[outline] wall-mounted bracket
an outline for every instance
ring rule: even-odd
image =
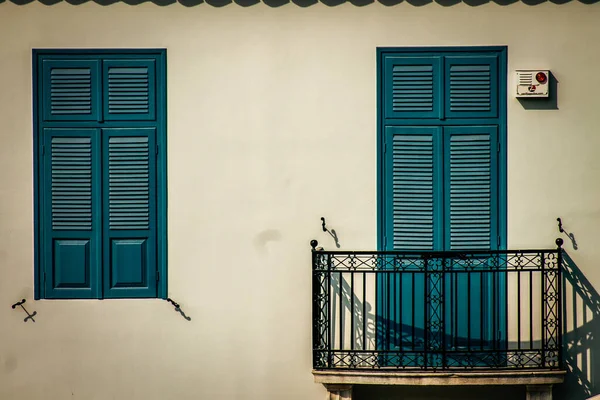
[[[575,250],[579,249],[578,248],[577,242],[576,242],[574,234],[565,230],[563,226],[562,220],[559,216],[557,219],[559,232],[564,234],[571,240],[574,251]]]
[[[321,217],[322,225],[323,232],[327,232],[334,239],[336,247],[339,248],[340,248],[340,244],[339,243],[337,234],[335,230],[333,229],[331,229],[331,230],[326,227],[326,222],[324,217]]]
[[[27,311],[23,305],[26,301],[26,299],[22,299],[22,300],[12,305],[11,308],[14,309],[18,306],[20,306],[27,315],[27,316],[28,317],[24,318],[24,322],[26,322],[29,320],[30,320],[35,323],[36,322],[33,317],[38,313],[35,311],[31,314]]]
[[[166,301],[170,303],[174,306],[176,312],[179,312],[187,321],[191,321],[191,317],[187,316],[181,309],[180,305],[172,299],[171,298],[167,298]]]

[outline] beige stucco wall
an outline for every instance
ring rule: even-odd
[[[509,71],[519,68],[551,68],[559,82],[558,110],[527,110],[511,96],[508,101],[508,238],[510,248],[552,247],[557,233],[555,218],[561,215],[566,227],[576,235],[579,251],[566,246],[592,284],[600,289],[600,184],[599,131],[600,53],[595,48],[600,37],[600,8],[575,2],[529,6],[519,2],[505,7],[494,3],[473,7],[461,3],[448,8],[434,3],[420,7],[404,3],[390,8],[375,3],[361,8],[346,4],[332,8],[319,4],[304,9],[291,4],[276,8],[260,5],[244,8],[233,4],[219,9],[205,4],[196,7],[117,4],[105,7],[89,3],[81,6],[0,3],[0,399],[220,399],[321,399],[325,391],[311,379],[311,338],[310,239],[317,238],[325,248],[333,248],[333,241],[319,229],[321,215],[338,234],[343,249],[374,249],[376,245],[376,46],[422,46],[508,45]],[[169,293],[192,319],[188,323],[164,301],[33,301],[33,197],[31,48],[156,47],[168,49]],[[36,323],[23,323],[23,314],[10,308],[11,303],[26,297],[28,310],[38,312]]]

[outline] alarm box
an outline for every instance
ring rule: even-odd
[[[516,82],[517,86],[516,97],[521,98],[545,98],[549,97],[549,90],[550,70],[516,70]]]

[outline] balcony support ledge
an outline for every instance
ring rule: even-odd
[[[522,371],[450,372],[414,372],[380,371],[323,371],[313,370],[315,383],[323,383],[328,392],[326,400],[352,400],[352,385],[389,385],[412,386],[451,386],[474,385],[484,386],[489,385],[526,385],[526,400],[552,400],[552,385],[562,383],[566,372],[562,371],[534,370]]]

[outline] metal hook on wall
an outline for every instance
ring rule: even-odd
[[[571,240],[574,251],[578,249],[578,246],[573,233],[571,233],[564,229],[563,225],[562,220],[559,216],[557,219],[559,232],[564,234]]]
[[[557,217],[559,231],[560,233],[564,233],[565,232],[562,226],[562,221],[560,217],[558,219]]]
[[[321,217],[323,231],[329,233],[330,236],[334,239],[336,247],[339,248],[340,248],[340,244],[339,243],[337,234],[335,230],[333,229],[331,229],[331,230],[326,227],[326,222],[324,217]]]
[[[188,321],[192,320],[191,319],[191,317],[187,316],[181,309],[180,305],[176,302],[170,298],[167,298],[166,301],[170,303],[174,306],[176,312],[178,312]]]

